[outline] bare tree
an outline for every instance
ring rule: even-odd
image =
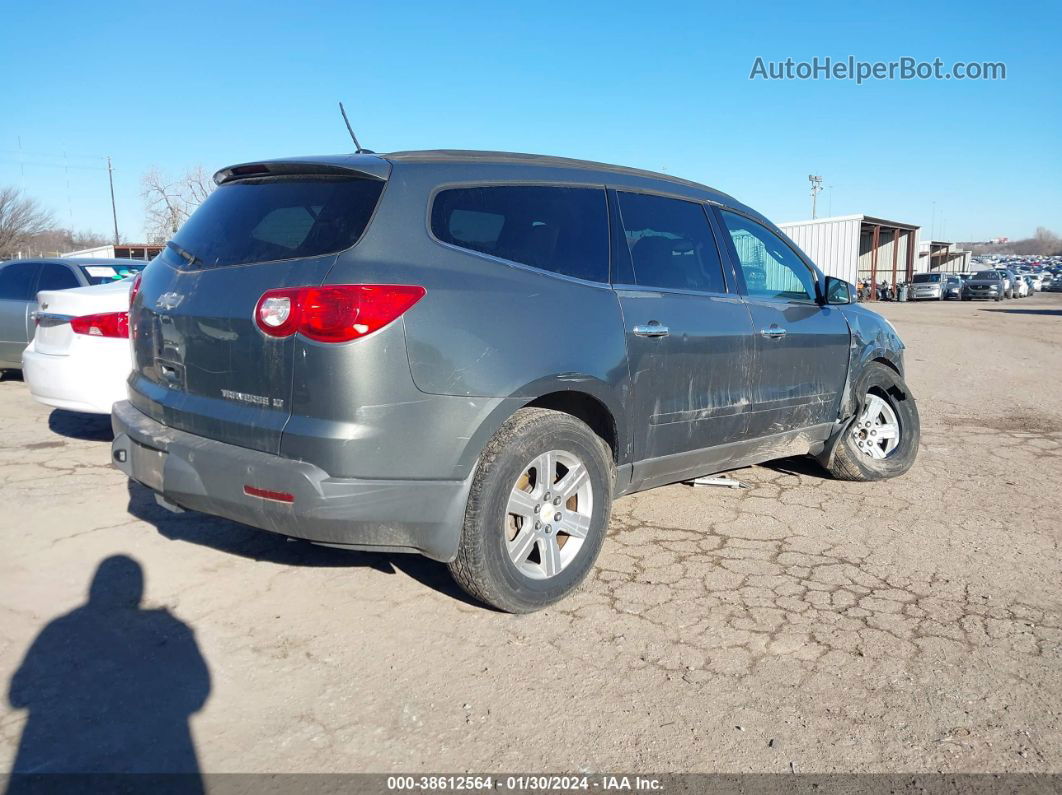
[[[962,245],[972,250],[974,254],[1005,254],[1041,256],[1055,256],[1062,255],[1062,238],[1047,228],[1042,226],[1037,228],[1034,237],[1011,241],[1001,244],[968,243]]]
[[[114,241],[110,236],[85,230],[81,231],[58,227],[53,227],[28,237],[18,247],[29,255],[49,256],[84,249],[107,245]]]
[[[157,168],[152,168],[141,179],[141,194],[145,202],[145,231],[150,243],[162,243],[171,238],[181,225],[214,189],[213,181],[201,165],[186,171],[182,177],[172,180]]]
[[[0,260],[15,255],[21,245],[34,236],[42,233],[54,226],[53,215],[35,200],[24,196],[17,187],[0,187]]]

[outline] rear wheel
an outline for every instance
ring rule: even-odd
[[[879,363],[870,363],[856,385],[856,394],[861,397],[856,415],[839,440],[828,469],[836,477],[843,480],[870,481],[890,478],[905,474],[913,464],[917,453],[920,434],[920,422],[914,399],[904,381],[894,370]]]
[[[529,613],[562,599],[578,587],[595,562],[605,536],[611,508],[614,473],[611,450],[586,424],[568,414],[540,408],[530,408],[517,411],[488,442],[478,465],[468,501],[457,557],[448,567],[457,582],[468,594],[506,612]]]

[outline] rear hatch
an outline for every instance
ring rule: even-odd
[[[232,444],[273,453],[279,452],[281,435],[290,413],[295,337],[278,338],[265,335],[254,322],[256,306],[263,293],[274,288],[320,285],[341,252],[354,244],[364,232],[378,200],[389,165],[383,159],[360,156],[355,167],[312,162],[256,164],[225,170],[215,178],[221,183],[144,272],[131,319],[135,364],[131,400],[141,411],[171,427]]]
[[[131,278],[92,286],[52,291],[38,292],[38,307],[34,346],[38,353],[52,355],[67,355],[75,335],[69,320],[79,317],[128,311]]]

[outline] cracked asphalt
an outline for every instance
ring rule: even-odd
[[[205,705],[189,719],[199,766],[206,772],[387,771],[890,772],[896,771],[1061,772],[1062,764],[1062,294],[1005,302],[881,306],[907,343],[908,377],[922,416],[922,446],[916,466],[902,479],[870,485],[833,481],[808,460],[790,459],[733,473],[749,487],[741,490],[673,485],[619,500],[599,566],[581,592],[554,608],[529,616],[507,616],[472,604],[452,585],[444,567],[415,557],[355,553],[319,548],[195,514],[171,515],[109,465],[108,420],[54,411],[33,402],[20,380],[0,381],[0,615],[0,679],[8,684],[44,625],[83,604],[96,567],[108,556],[123,554],[138,562],[147,578],[143,609],[172,615],[190,629],[211,677]],[[148,650],[117,634],[114,638],[65,641],[35,666],[50,686],[31,697],[31,711],[59,714],[121,647],[128,672],[149,658],[156,670],[179,652],[166,635]],[[119,676],[108,679],[124,721],[150,720],[169,696],[161,691],[144,700]],[[11,769],[28,713],[5,702],[0,725],[0,769]],[[81,715],[88,737],[107,735],[108,708],[102,715]]]

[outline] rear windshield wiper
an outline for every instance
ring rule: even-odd
[[[173,249],[177,253],[186,260],[189,265],[194,265],[199,261],[197,257],[173,242],[171,241],[167,241],[166,246]]]

